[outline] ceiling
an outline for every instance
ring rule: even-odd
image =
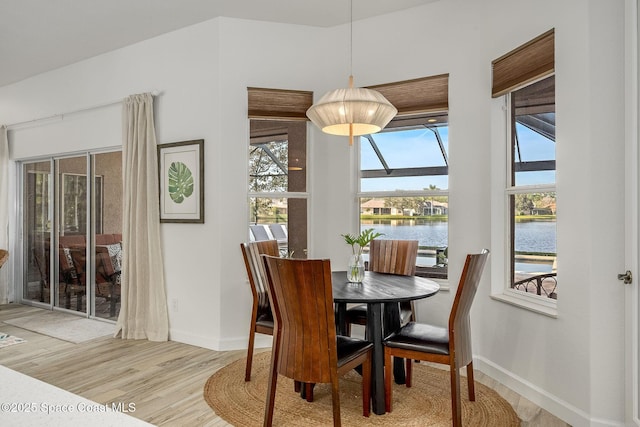
[[[349,2],[345,0],[18,0],[0,0],[0,59],[0,87],[48,71],[181,28],[220,16],[324,27],[329,27],[349,22]],[[357,20],[388,13],[442,0],[355,0],[353,6],[353,19]]]

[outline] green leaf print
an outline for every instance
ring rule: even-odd
[[[192,195],[194,190],[194,179],[191,171],[183,162],[172,162],[168,172],[168,189],[170,197],[175,203],[179,204]]]

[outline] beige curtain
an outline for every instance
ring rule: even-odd
[[[152,341],[168,341],[168,316],[160,236],[157,152],[153,114],[153,98],[150,93],[129,96],[124,100],[123,111],[123,185],[124,189],[123,224],[123,260],[122,273],[121,308],[116,326],[115,337],[121,332],[123,339],[148,339]]]
[[[8,227],[9,213],[9,197],[8,193],[9,189],[8,180],[9,159],[7,131],[6,126],[0,126],[0,249],[9,249]],[[0,271],[0,303],[4,304],[8,302],[9,290],[9,279],[10,261]]]

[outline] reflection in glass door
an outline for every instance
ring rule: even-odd
[[[50,250],[51,228],[53,224],[50,211],[51,189],[50,185],[51,169],[51,161],[25,164],[23,173],[24,193],[24,242],[25,252],[24,263],[25,269],[23,289],[23,300],[28,300],[50,304],[55,293],[52,293]]]
[[[87,290],[86,277],[86,263],[88,224],[87,198],[88,194],[87,181],[87,156],[82,156],[58,159],[55,162],[56,178],[56,204],[55,209],[56,215],[58,251],[59,289],[61,296],[58,301],[54,301],[54,306],[78,311],[86,313]]]
[[[96,317],[107,318],[115,321],[120,310],[122,247],[122,152],[99,153],[91,156],[93,181],[92,202],[92,222],[94,226],[93,253],[95,254],[93,279],[91,283],[94,306],[92,310]]]

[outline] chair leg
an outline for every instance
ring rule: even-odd
[[[305,383],[305,397],[307,402],[313,402],[313,389],[315,384],[313,383]]]
[[[251,377],[252,361],[254,345],[255,335],[255,325],[251,324],[252,327],[250,331],[249,338],[247,353],[246,369],[245,374],[245,380],[246,382],[250,381]]]
[[[277,380],[278,375],[277,370],[277,360],[279,356],[278,345],[277,341],[273,344],[275,345],[273,351],[272,349],[271,366],[269,376],[269,380],[267,394],[267,398],[265,406],[265,416],[264,420],[263,427],[271,427],[273,420],[274,406],[276,394]]]
[[[461,405],[460,394],[460,372],[455,363],[450,364],[451,386],[452,415],[452,423],[454,427],[462,427]]]
[[[339,392],[339,380],[336,375],[332,380],[332,399],[333,417],[333,421],[334,427],[341,427],[340,401]]]
[[[468,390],[469,400],[471,401],[475,401],[475,392],[474,381],[473,362],[470,362],[467,366],[467,374]]]
[[[411,387],[412,385],[412,361],[410,358],[406,358],[405,361],[405,383],[407,388]]]
[[[370,416],[370,410],[371,398],[370,394],[371,390],[371,361],[372,355],[370,351],[368,359],[362,364],[362,381],[363,409],[363,416],[368,417]]]
[[[385,412],[392,412],[392,385],[391,385],[393,373],[392,370],[392,357],[389,349],[385,347],[385,351],[384,358],[385,356],[384,369],[385,373],[384,377],[385,387]]]

